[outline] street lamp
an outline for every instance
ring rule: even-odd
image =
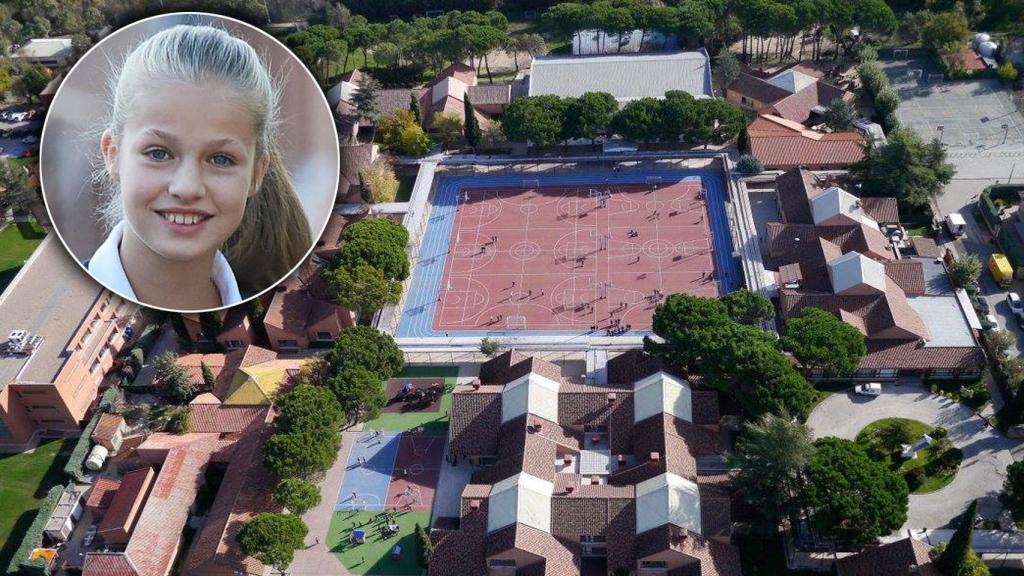
[[[1002,144],[1005,144],[1008,134],[1009,125],[1007,124],[1002,124],[1001,128],[1003,129],[1004,133]]]

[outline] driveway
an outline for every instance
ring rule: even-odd
[[[1020,453],[1019,442],[1007,438],[989,426],[971,410],[958,403],[932,394],[919,384],[884,385],[882,395],[874,398],[845,393],[833,394],[818,406],[807,421],[815,437],[834,436],[853,440],[866,425],[883,418],[896,417],[915,419],[934,426],[946,426],[951,441],[964,452],[964,460],[953,482],[945,488],[931,494],[910,496],[908,516],[904,529],[933,529],[945,526],[965,510],[971,500],[980,499],[979,512],[989,518],[995,518],[1001,508],[998,501],[1007,467]]]

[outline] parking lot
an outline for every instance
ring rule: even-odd
[[[972,148],[997,146],[1007,144],[1024,144],[1024,117],[1016,111],[1009,91],[997,79],[982,79],[948,82],[938,77],[938,71],[931,61],[920,59],[879,61],[902,100],[897,115],[902,125],[912,128],[927,140],[937,137],[951,148]]]
[[[25,106],[14,106],[0,110],[0,157],[15,158],[33,153],[39,149],[38,139],[42,128],[42,120],[40,114]]]

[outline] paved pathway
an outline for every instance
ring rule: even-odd
[[[841,393],[832,395],[817,407],[807,421],[815,437],[830,436],[852,439],[868,424],[882,418],[899,417],[914,419],[933,425],[942,425],[948,429],[950,438],[964,453],[964,460],[953,483],[932,494],[910,496],[908,519],[903,528],[941,528],[964,511],[972,499],[981,499],[979,512],[994,519],[1000,508],[998,501],[1007,465],[1020,457],[1022,449],[1019,442],[1008,439],[963,405],[933,394],[919,385],[885,385],[881,396],[874,398]]]
[[[294,560],[287,570],[288,576],[316,576],[331,575],[346,576],[350,574],[344,567],[339,560],[327,547],[327,534],[335,509],[339,492],[343,481],[350,451],[362,427],[362,423],[344,431],[340,448],[334,464],[320,484],[321,503],[302,517],[309,529],[306,540],[306,548],[296,551]]]

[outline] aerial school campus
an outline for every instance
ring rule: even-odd
[[[480,12],[436,11],[396,0],[265,3],[250,19],[281,39],[315,73],[334,115],[341,145],[341,181],[327,227],[295,275],[250,303],[214,313],[176,314],[142,308],[91,283],[61,249],[36,194],[14,194],[38,186],[31,144],[52,94],[83,43],[100,37],[73,19],[40,26],[41,13],[27,0],[10,8],[23,29],[1,29],[21,102],[0,109],[1,175],[1,247],[0,335],[10,335],[0,354],[0,566],[6,573],[105,576],[333,574],[708,576],[837,574],[841,576],[1003,576],[1024,571],[1024,465],[1019,465],[1024,402],[1024,317],[1019,275],[1024,266],[1024,219],[1013,159],[1024,155],[1020,112],[1024,43],[1012,30],[1014,0],[949,7],[869,0],[834,1],[792,31],[760,10],[785,15],[805,5],[791,2],[554,2],[479,3]],[[124,22],[126,7],[110,4],[110,23]]]

